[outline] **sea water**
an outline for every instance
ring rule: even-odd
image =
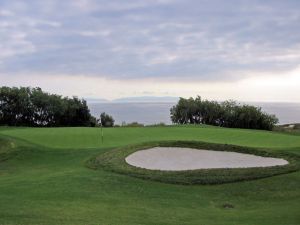
[[[97,117],[103,112],[105,112],[114,117],[116,125],[117,124],[136,122],[141,123],[147,125],[152,124],[156,124],[162,122],[166,124],[171,124],[170,115],[170,108],[177,103],[176,102],[158,103],[146,103],[140,102],[142,103],[89,103],[88,105],[91,111],[91,114]],[[262,103],[256,102],[258,103],[246,103],[253,105],[263,108],[261,109],[266,112],[271,114],[275,114],[279,119],[279,124],[296,123],[296,122],[300,123],[300,103]]]

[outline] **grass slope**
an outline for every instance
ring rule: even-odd
[[[139,179],[101,170],[96,171],[88,169],[84,165],[89,158],[111,150],[115,147],[147,141],[166,140],[193,140],[240,145],[244,146],[268,148],[274,151],[281,151],[292,152],[300,155],[300,137],[295,135],[258,131],[187,126],[180,127],[126,128],[104,129],[104,145],[100,141],[99,129],[95,128],[0,128],[0,140],[7,139],[14,140],[15,149],[19,153],[0,163],[0,225],[21,224],[60,224],[85,225],[107,224],[114,225],[169,224],[182,225],[186,224],[205,225],[298,225],[300,220],[299,210],[300,206],[300,172],[293,173],[252,181],[209,186],[187,186],[161,183]],[[227,208],[226,205],[232,205],[234,208]]]
[[[110,151],[101,154],[95,157],[91,157],[87,162],[87,167],[94,169],[103,169],[131,176],[149,180],[153,180],[167,183],[193,185],[194,184],[218,184],[235,182],[246,181],[263,178],[294,172],[300,170],[300,157],[297,155],[288,153],[285,151],[269,151],[256,148],[243,147],[239,146],[223,144],[218,144],[195,141],[154,141],[156,142],[151,142],[134,145],[130,145],[123,147],[116,148]],[[196,149],[201,149],[223,151],[235,152],[258,155],[266,157],[285,158],[289,163],[283,166],[276,166],[260,168],[243,168],[221,169],[206,169],[183,171],[168,171],[150,170],[132,166],[126,163],[125,158],[129,155],[139,150],[152,148],[157,146],[164,147],[186,147]]]

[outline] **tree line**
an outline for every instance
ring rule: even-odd
[[[49,93],[43,92],[41,88],[19,87],[21,88],[13,87],[0,87],[0,125],[19,126],[96,126],[97,120],[90,113],[89,109],[85,100],[74,97],[71,98]]]
[[[272,130],[274,126],[278,123],[278,119],[275,115],[271,115],[263,112],[261,108],[245,104],[239,104],[234,101],[225,101],[220,103],[216,101],[202,100],[200,96],[199,97],[186,99],[184,98],[180,98],[177,104],[170,109],[171,119],[173,123],[180,124],[205,124],[233,128],[261,129],[262,130]]]

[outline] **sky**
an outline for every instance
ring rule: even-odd
[[[294,0],[133,0],[23,0],[0,0],[0,86],[38,86],[49,92],[70,96],[74,95],[87,98],[99,98],[112,99],[133,96],[172,96],[193,97],[200,95],[204,98],[218,100],[232,99],[244,101],[300,102],[300,0]]]

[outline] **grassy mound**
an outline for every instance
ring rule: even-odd
[[[12,156],[16,151],[16,145],[14,141],[7,139],[1,137],[0,140],[0,162],[6,160]]]
[[[193,141],[160,141],[134,145],[130,145],[125,147],[115,149],[104,153],[87,161],[87,166],[94,169],[104,168],[103,169],[135,177],[168,183],[181,184],[219,184],[233,182],[250,180],[268,177],[276,175],[288,173],[296,171],[300,169],[300,157],[292,154],[278,151],[277,152],[253,148],[222,144],[217,144]],[[132,166],[126,163],[125,158],[129,155],[139,150],[151,148],[153,147],[187,147],[191,148],[235,152],[252,154],[267,157],[272,157],[283,158],[289,161],[289,164],[282,166],[263,167],[251,168],[205,169],[192,170],[182,171],[170,171],[150,170]]]

